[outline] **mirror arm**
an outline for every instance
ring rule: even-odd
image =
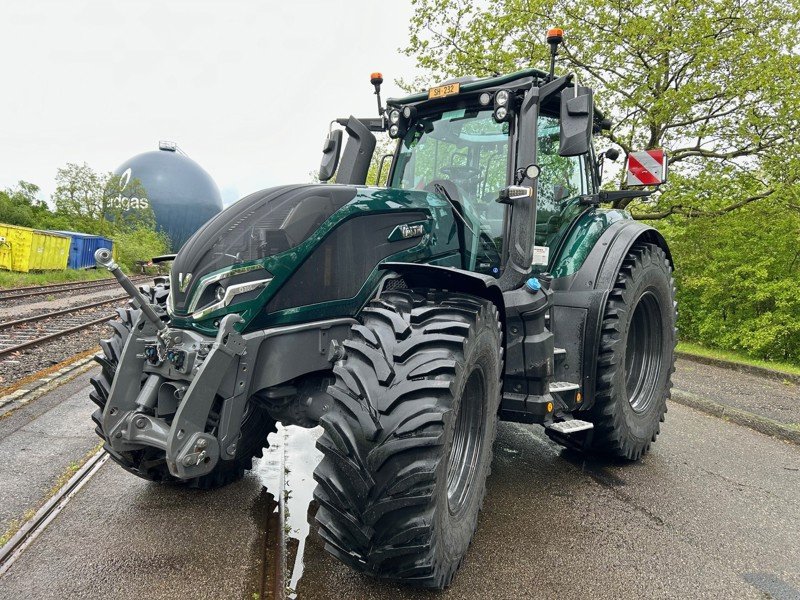
[[[573,73],[557,78],[543,85],[539,89],[539,102],[544,101],[547,97],[560,92],[570,84],[575,76]]]
[[[375,132],[382,132],[387,131],[387,128],[384,117],[379,117],[377,118],[361,118],[355,119],[358,121],[370,131]],[[352,117],[347,118],[339,118],[335,119],[335,122],[346,128]]]

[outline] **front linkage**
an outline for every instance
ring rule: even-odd
[[[151,304],[121,271],[104,248],[95,253],[98,263],[108,268],[132,298],[133,305],[139,309],[118,359],[114,380],[103,408],[99,425],[107,441],[106,448],[116,459],[142,476],[152,477],[126,457],[145,448],[155,448],[164,452],[169,474],[180,480],[195,480],[211,473],[221,461],[233,461],[240,457],[239,444],[255,373],[269,372],[277,376],[292,368],[277,361],[254,369],[257,357],[265,361],[275,357],[274,352],[259,352],[263,345],[291,344],[295,349],[288,356],[304,355],[305,359],[295,362],[302,370],[329,367],[327,353],[330,339],[344,339],[353,319],[338,319],[301,326],[278,328],[241,335],[233,327],[242,320],[238,314],[228,314],[221,319],[217,335],[213,337],[187,330],[170,328],[158,313],[159,307]],[[316,414],[322,410],[318,397],[311,394],[303,414]]]

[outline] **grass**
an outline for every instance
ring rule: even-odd
[[[793,375],[800,376],[800,366],[795,364],[762,360],[752,358],[737,352],[714,349],[688,342],[679,342],[676,351],[699,356],[769,369]]]
[[[22,273],[0,270],[0,289],[43,285],[57,283],[64,283],[76,281],[92,281],[111,277],[110,273],[104,269],[89,269],[85,270],[71,270],[38,272]]]

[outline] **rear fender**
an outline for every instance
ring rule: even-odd
[[[580,410],[590,409],[594,403],[597,360],[603,313],[611,290],[623,261],[631,248],[639,241],[655,244],[664,250],[671,264],[672,256],[665,239],[657,230],[637,221],[625,219],[613,223],[600,235],[578,271],[570,276],[553,279],[554,301],[552,324],[555,336],[555,345],[566,349],[566,359],[556,367],[556,380],[580,383],[583,399]]]

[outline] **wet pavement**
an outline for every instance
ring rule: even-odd
[[[556,446],[534,428],[516,424],[500,424],[486,500],[476,536],[451,588],[439,594],[410,589],[358,575],[326,554],[315,535],[306,552],[305,573],[298,588],[300,599],[351,598],[388,600],[414,598],[769,598],[784,600],[800,598],[800,449],[679,405],[671,405],[666,426],[651,454],[638,464],[586,463],[580,457]]]
[[[259,479],[251,474],[240,482],[212,492],[191,490],[177,486],[152,484],[131,475],[109,461],[82,489],[55,520],[13,565],[0,581],[0,596],[3,600],[108,598],[123,599],[222,598],[228,599],[253,598],[259,568],[260,538],[269,505]]]
[[[15,522],[19,523],[27,511],[38,508],[59,477],[67,471],[71,464],[80,461],[100,441],[94,433],[94,425],[90,417],[95,407],[88,399],[89,388],[84,375],[59,387],[33,402],[0,417],[0,456],[5,457],[0,462],[0,536]]]
[[[309,509],[313,467],[319,455],[312,445],[318,430],[282,429],[271,437],[273,449],[242,482],[210,493],[143,482],[109,461],[0,580],[0,598],[253,598],[261,568],[265,522],[275,507],[263,487],[286,481],[287,584],[296,589],[298,598],[549,598],[800,598],[800,448],[672,403],[664,430],[650,455],[638,464],[589,462],[550,443],[535,426],[501,423],[486,501],[475,540],[451,588],[440,594],[420,591],[358,575],[323,552]],[[31,433],[50,436],[23,473],[55,467],[26,493],[24,478],[8,479],[0,471],[0,506],[15,496],[29,502],[70,459],[65,449],[77,438],[94,445],[85,375],[17,411]],[[6,464],[28,459],[21,443],[8,442]],[[77,429],[50,429],[55,422],[72,423]],[[683,365],[676,378],[676,387],[683,387]],[[715,380],[707,393],[728,383]],[[44,426],[48,414],[55,420]]]

